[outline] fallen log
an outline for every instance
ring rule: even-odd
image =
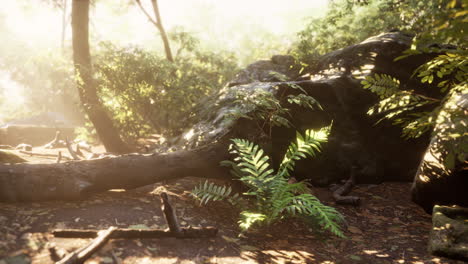
[[[49,164],[28,164],[6,165],[0,166],[0,201],[36,201],[58,199],[80,199],[88,197],[93,194],[111,189],[131,189],[167,180],[172,180],[185,177],[230,177],[227,171],[219,166],[219,162],[228,158],[227,143],[218,142],[197,149],[160,154],[143,155],[131,154],[117,157]]]

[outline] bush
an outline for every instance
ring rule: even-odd
[[[176,58],[174,63],[169,62],[163,57],[137,47],[118,47],[108,43],[102,43],[96,56],[94,68],[98,79],[98,93],[104,104],[110,111],[115,122],[125,140],[129,141],[153,133],[174,133],[190,125],[187,117],[191,117],[191,111],[197,102],[220,88],[236,73],[237,65],[233,57],[228,54],[203,51],[197,48],[197,42],[185,35],[178,35],[181,44],[176,54]]]

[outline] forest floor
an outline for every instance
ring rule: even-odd
[[[367,263],[371,264],[388,263],[422,264],[429,263],[463,263],[433,256],[427,254],[427,244],[429,232],[431,228],[431,217],[410,200],[410,183],[386,183],[378,185],[358,185],[351,193],[362,198],[362,203],[358,207],[334,205],[330,191],[322,188],[314,188],[314,193],[322,202],[336,207],[345,217],[347,223],[343,228],[347,238],[343,239],[310,227],[298,219],[287,220],[259,229],[240,238],[237,224],[239,210],[223,202],[217,202],[201,207],[190,196],[190,190],[202,180],[194,178],[187,178],[174,182],[154,185],[128,191],[122,190],[112,190],[80,201],[66,202],[61,201],[33,203],[0,203],[0,264],[53,263],[48,248],[53,244],[70,252],[89,243],[90,239],[54,238],[51,233],[55,229],[71,228],[82,229],[106,229],[110,226],[125,228],[166,228],[165,221],[160,208],[159,192],[163,190],[168,191],[182,226],[216,226],[220,231],[214,239],[113,239],[103,248],[85,263],[271,263],[295,263],[350,264]],[[54,158],[39,158],[22,155],[33,162],[54,162]]]

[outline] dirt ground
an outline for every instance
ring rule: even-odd
[[[386,183],[378,185],[361,185],[356,187],[351,194],[362,197],[362,203],[359,207],[334,205],[329,191],[325,189],[315,188],[314,193],[325,203],[336,207],[345,217],[347,222],[344,228],[347,238],[341,239],[311,227],[298,219],[288,220],[257,230],[240,237],[237,223],[239,211],[227,203],[217,202],[201,207],[190,197],[189,191],[202,180],[193,178],[187,178],[175,182],[148,186],[130,191],[114,190],[90,197],[86,200],[67,202],[60,201],[35,203],[0,203],[0,264],[45,263],[53,263],[48,248],[53,244],[58,248],[71,251],[88,243],[90,239],[55,238],[50,234],[54,229],[63,228],[92,229],[105,229],[111,226],[126,228],[167,228],[160,207],[159,192],[164,189],[168,192],[182,225],[201,226],[215,226],[220,230],[215,239],[156,239],[112,240],[102,249],[85,263],[93,263],[320,263],[324,264],[369,263],[410,263],[414,264],[431,263],[452,263],[457,264],[462,262],[432,256],[427,253],[427,240],[431,225],[431,217],[409,200],[410,183]],[[55,158],[40,158],[23,156],[34,162],[54,162]]]

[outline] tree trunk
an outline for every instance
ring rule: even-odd
[[[161,36],[164,46],[167,60],[171,61],[169,62],[174,62],[174,61],[171,50],[167,35],[163,26],[161,16],[160,14],[157,0],[153,0],[151,1],[152,3],[153,9],[157,23],[157,27],[160,32]]]
[[[118,157],[49,164],[36,164],[2,165],[0,169],[0,201],[31,201],[54,200],[69,200],[85,198],[93,194],[111,189],[131,189],[161,181],[181,178],[189,176],[198,177],[230,177],[226,169],[219,166],[219,162],[228,158],[227,144],[218,142],[204,147],[186,151],[173,152],[165,154],[157,154],[147,155],[129,154]]]
[[[100,139],[108,152],[121,153],[126,153],[131,152],[129,148],[121,139],[117,130],[114,126],[112,121],[98,98],[96,87],[92,75],[92,71],[89,44],[89,33],[88,29],[89,19],[89,0],[73,0],[72,9],[72,27],[73,49],[73,56],[79,96],[85,111],[95,128]]]

